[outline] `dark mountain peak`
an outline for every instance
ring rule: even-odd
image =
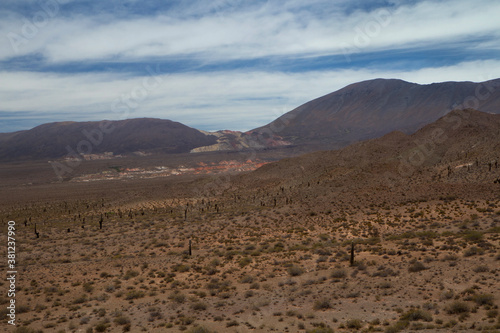
[[[409,134],[445,115],[453,109],[473,108],[485,112],[500,113],[500,79],[492,80],[480,83],[468,82],[449,82],[421,85],[397,79],[383,79],[379,78],[351,84],[339,90],[313,100],[300,106],[267,125],[249,132],[255,135],[262,133],[268,133],[277,127],[280,131],[273,131],[285,140],[294,144],[315,143],[332,148],[340,148],[353,142],[377,137],[396,130]]]
[[[339,91],[346,89],[352,90],[355,89],[363,89],[384,88],[391,88],[403,86],[417,85],[417,84],[405,81],[400,79],[395,79],[377,78],[375,79],[367,80],[358,82],[347,86]]]
[[[0,135],[0,160],[10,160],[27,158],[36,159],[59,158],[68,154],[68,148],[83,154],[100,154],[106,152],[112,152],[116,154],[125,154],[140,151],[175,153],[182,153],[198,147],[211,145],[217,142],[216,137],[199,131],[174,121],[152,118],[139,118],[115,121],[59,122],[44,124],[29,130]],[[84,147],[83,151],[78,151],[78,147]]]

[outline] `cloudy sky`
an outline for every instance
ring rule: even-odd
[[[154,117],[174,120],[204,130],[246,130],[263,125],[303,103],[354,82],[376,78],[398,78],[422,84],[445,81],[483,81],[500,77],[500,2],[496,0],[307,0],[140,0],[1,0],[0,8],[0,133],[28,129],[46,122]]]

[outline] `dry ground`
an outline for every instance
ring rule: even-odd
[[[2,234],[8,218],[16,220],[19,275],[17,299],[19,325],[45,332],[207,332],[327,332],[368,331],[393,332],[415,330],[428,331],[499,331],[500,274],[500,201],[469,201],[453,198],[436,200],[329,210],[305,211],[292,205],[262,206],[259,200],[236,200],[232,203],[215,198],[199,200],[172,200],[156,203],[155,209],[145,203],[118,210],[104,202],[78,201],[18,208],[3,218]],[[355,242],[355,263],[350,265],[351,242]],[[192,256],[187,255],[190,239],[192,243]],[[40,239],[33,233],[36,221]],[[99,230],[101,215],[103,228]]]

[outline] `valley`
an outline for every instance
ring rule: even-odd
[[[11,219],[16,222],[18,265],[17,318],[19,326],[33,331],[138,332],[403,332],[496,331],[500,328],[498,279],[500,254],[500,193],[498,155],[500,148],[500,116],[471,110],[458,110],[410,135],[397,132],[335,150],[314,152],[294,157],[285,150],[260,151],[254,157],[235,152],[133,157],[84,161],[70,179],[59,182],[48,162],[3,164],[2,172],[17,176],[2,185],[0,213],[3,229]],[[144,170],[166,171],[156,167],[181,164],[200,171],[155,178],[145,177]],[[136,177],[117,177],[104,181],[84,181],[89,174],[107,178],[103,170],[114,173],[138,173]],[[230,172],[220,166],[239,166],[249,160],[256,171]],[[43,181],[49,173],[51,182]]]

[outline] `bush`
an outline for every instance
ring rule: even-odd
[[[484,250],[479,248],[475,246],[472,246],[464,251],[464,256],[466,257],[483,254],[484,252]]]
[[[385,333],[397,333],[407,328],[409,325],[407,321],[399,321],[393,325],[386,328]]]
[[[173,292],[168,298],[175,302],[180,304],[185,302],[186,298],[187,297],[183,294],[179,292]]]
[[[197,302],[193,304],[192,303],[191,307],[193,310],[198,311],[202,311],[206,310],[207,306],[205,303],[199,302]]]
[[[476,273],[484,273],[489,272],[489,270],[488,266],[484,265],[479,265],[481,266],[477,266],[472,270]]]
[[[468,304],[464,302],[459,301],[455,301],[455,302],[450,303],[445,309],[448,314],[459,314],[468,313],[470,312],[470,308]]]
[[[325,298],[321,299],[314,302],[313,309],[316,310],[326,310],[331,308],[331,305],[329,300]]]
[[[477,304],[481,306],[482,305],[488,305],[493,306],[494,304],[494,296],[491,294],[477,294],[472,297],[472,300]]]
[[[252,262],[252,258],[248,257],[245,257],[241,258],[238,262],[239,266],[242,268],[248,265]]]
[[[134,270],[128,270],[125,274],[123,278],[126,280],[130,279],[131,278],[135,277],[139,275],[139,272],[138,272]]]
[[[109,326],[107,323],[101,322],[102,323],[98,323],[94,328],[96,332],[105,332]]]
[[[410,321],[415,321],[422,320],[427,322],[431,322],[433,320],[432,315],[428,312],[424,310],[418,309],[412,309],[407,312],[401,316],[401,320]]]
[[[173,271],[181,273],[187,272],[191,269],[190,268],[188,265],[180,264],[176,264],[178,265],[174,265],[172,268]]]
[[[125,297],[126,300],[131,300],[141,298],[145,296],[145,292],[141,290],[132,290],[128,292]]]
[[[293,265],[289,267],[288,270],[287,270],[291,277],[292,276],[299,276],[303,274],[304,273],[304,269],[302,267],[295,265]]]
[[[114,322],[118,325],[125,325],[130,323],[130,319],[122,315],[120,315],[114,319]]]
[[[346,327],[350,329],[355,329],[357,330],[362,328],[363,326],[363,324],[361,320],[357,319],[351,319],[346,322]]]
[[[415,261],[409,266],[408,271],[411,272],[419,272],[427,269],[427,267],[422,263],[418,261]]]
[[[342,269],[337,269],[331,272],[331,278],[336,279],[342,279],[346,277],[347,275],[346,271]]]
[[[200,326],[196,326],[194,327],[193,327],[189,330],[186,332],[191,333],[211,333],[213,332],[204,327]]]
[[[17,313],[20,314],[25,313],[31,311],[31,310],[30,306],[26,305],[19,305],[17,309]]]
[[[464,239],[471,242],[478,242],[482,240],[483,238],[483,233],[478,231],[470,230],[463,234]]]
[[[249,275],[245,275],[241,280],[240,282],[243,283],[253,283],[255,279],[253,276]]]
[[[84,291],[88,293],[90,293],[94,290],[93,283],[89,282],[85,282],[82,286]]]

